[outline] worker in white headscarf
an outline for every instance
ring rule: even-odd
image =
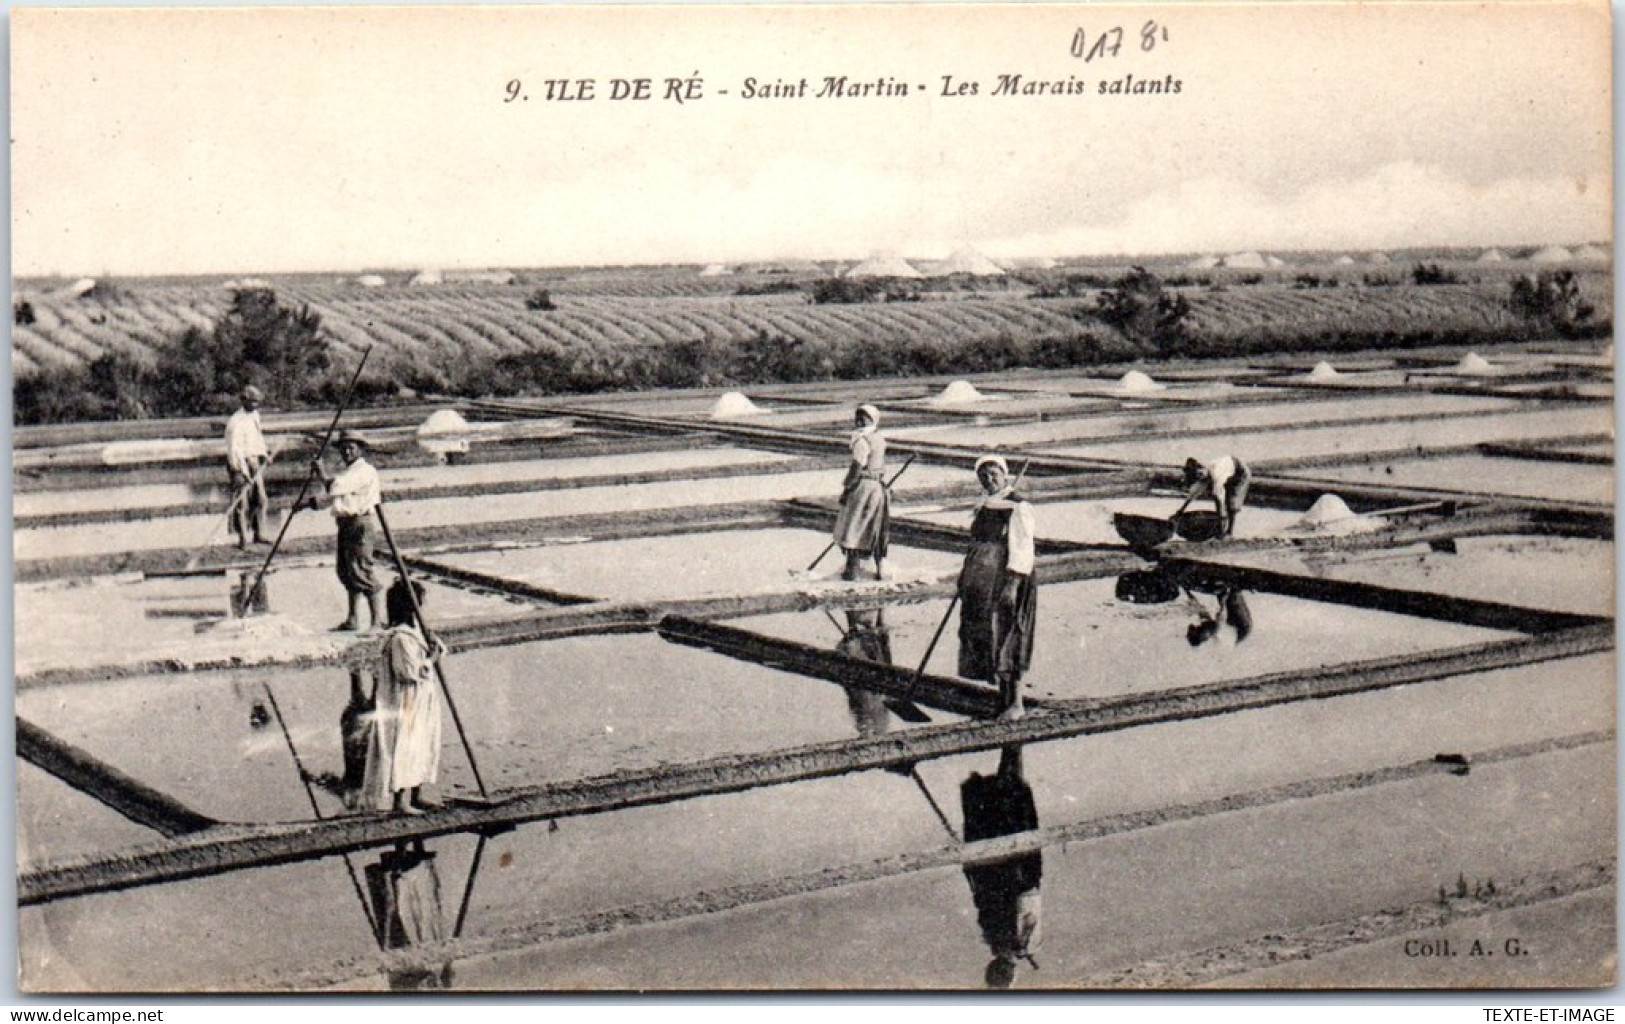
[[[856,581],[864,558],[874,558],[876,579],[882,578],[888,546],[890,509],[889,496],[884,478],[886,442],[877,429],[880,415],[875,406],[864,404],[854,414],[855,428],[850,440],[851,458],[843,484],[839,511],[833,532],[835,542],[842,548],[847,560],[841,579]]]
[[[1035,524],[1031,504],[1013,489],[1006,461],[998,456],[984,456],[975,463],[975,472],[984,494],[971,523],[969,545],[959,580],[961,606],[958,674],[967,679],[985,680],[998,687],[1003,717],[1018,717],[1022,712],[1021,676],[1031,665],[1036,617]]]

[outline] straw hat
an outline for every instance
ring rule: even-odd
[[[365,436],[356,431],[345,429],[339,433],[335,441],[335,446],[341,447],[347,444],[354,444],[364,449],[370,449],[370,443]]]

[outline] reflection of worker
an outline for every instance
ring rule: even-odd
[[[238,538],[239,548],[247,548],[251,532],[253,543],[270,543],[264,536],[265,516],[268,501],[263,477],[269,454],[261,428],[259,408],[264,395],[254,384],[243,387],[239,397],[240,407],[228,419],[225,432],[226,458],[232,498],[231,525]]]
[[[319,457],[312,462],[313,471],[327,487],[337,528],[337,573],[346,590],[348,598],[348,616],[336,629],[342,631],[359,629],[363,606],[370,608],[372,625],[375,629],[383,623],[383,590],[373,564],[378,532],[376,510],[382,499],[378,471],[364,458],[367,442],[360,434],[347,430],[340,433],[335,443],[346,466],[336,475],[328,476]]]
[[[368,793],[367,761],[369,748],[374,741],[376,722],[374,699],[376,690],[374,673],[368,668],[351,667],[349,671],[349,698],[340,716],[340,730],[343,771],[338,783],[338,790],[347,807],[353,811],[365,811],[387,805],[389,793]]]
[[[1237,588],[1227,587],[1218,592],[1216,611],[1209,612],[1204,604],[1191,595],[1190,599],[1197,612],[1198,620],[1187,628],[1187,640],[1193,648],[1213,640],[1224,646],[1239,644],[1250,635],[1253,625],[1251,613],[1245,599],[1245,592]],[[1227,635],[1223,630],[1228,625],[1233,633]]]
[[[1003,717],[1013,717],[1022,713],[1021,677],[1031,663],[1036,615],[1036,578],[1034,574],[1034,519],[1030,503],[1012,490],[1007,463],[1001,458],[989,455],[976,461],[975,472],[985,493],[971,524],[970,541],[959,580],[961,606],[958,674],[965,678],[987,680],[999,688]]]
[[[884,437],[878,432],[879,412],[873,405],[861,405],[854,415],[856,429],[850,438],[851,458],[843,484],[839,511],[833,531],[835,542],[840,545],[846,557],[842,580],[853,581],[857,579],[860,565],[866,556],[874,559],[877,579],[882,578],[888,546],[889,522],[889,498],[884,479],[886,445]]]
[[[412,600],[405,581],[398,578],[387,594],[389,626],[378,671],[374,702],[374,726],[368,743],[365,790],[375,801],[373,809],[384,809],[383,799],[387,794],[390,810],[397,814],[420,814],[431,807],[422,797],[421,786],[436,783],[441,752],[442,700],[434,664],[445,652],[438,640],[432,653],[415,621]],[[411,585],[420,605],[424,596],[420,585]]]
[[[1180,511],[1196,500],[1211,499],[1221,522],[1221,537],[1232,537],[1236,517],[1244,505],[1250,483],[1250,470],[1241,460],[1231,456],[1225,456],[1205,465],[1192,458],[1186,460],[1184,467],[1184,483],[1187,490],[1187,498]]]
[[[1035,955],[1040,945],[1040,888],[1042,877],[1042,850],[1033,850],[990,863],[967,863],[963,868],[977,912],[978,923],[993,956],[986,969],[985,980],[989,988],[1009,988],[1013,982],[1018,964],[1023,959],[1037,969]],[[1039,826],[1032,790],[1023,778],[1022,751],[1018,745],[1003,748],[997,773],[989,777],[974,772],[961,786],[965,841],[969,843],[1035,830]]]
[[[840,653],[852,658],[888,665],[893,664],[889,630],[884,620],[883,609],[878,607],[865,609],[847,609],[846,614],[848,626],[837,648]],[[866,738],[888,733],[891,723],[890,714],[883,695],[859,686],[845,686],[849,707],[860,738]]]
[[[387,951],[441,943],[446,940],[440,880],[434,854],[425,850],[420,839],[409,843],[403,841],[381,855],[378,862],[365,867],[366,886],[372,910],[372,922],[379,945]],[[452,967],[450,961],[434,966],[393,967],[388,973],[391,989],[436,989],[449,987],[452,980]]]

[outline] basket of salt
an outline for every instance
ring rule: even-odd
[[[1175,533],[1174,524],[1167,519],[1122,512],[1113,515],[1113,525],[1120,536],[1132,547],[1138,549],[1146,549],[1155,547],[1171,539]]]
[[[1190,510],[1178,514],[1173,521],[1173,529],[1183,539],[1193,542],[1201,542],[1216,539],[1223,534],[1223,524],[1217,512],[1203,510]]]

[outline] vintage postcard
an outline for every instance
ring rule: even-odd
[[[1575,989],[1612,987],[1617,974],[1611,8],[1599,1],[1259,3],[19,9],[11,11],[12,340],[18,983],[21,993],[458,991]]]

